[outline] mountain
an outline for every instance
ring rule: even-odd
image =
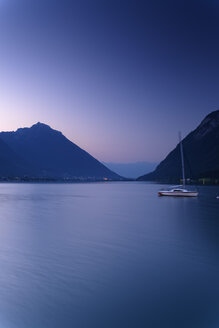
[[[4,141],[0,139],[0,173],[1,177],[9,177],[17,175],[24,175],[26,171],[27,172],[28,172],[28,168],[25,162],[7,145]]]
[[[196,179],[204,178],[215,179],[219,179],[219,110],[218,110],[208,114],[198,127],[182,140],[185,160],[185,172],[187,178]],[[138,180],[153,181],[174,182],[180,179],[182,175],[181,172],[181,165],[180,148],[178,143],[176,148],[168,154],[168,155],[157,167],[154,172],[139,177]]]
[[[40,122],[29,128],[21,128],[14,132],[0,132],[0,152],[3,159],[0,163],[0,176],[20,177],[27,176],[27,177],[69,179],[76,179],[80,178],[85,179],[96,179],[100,180],[104,179],[119,180],[121,177],[107,168],[88,153],[66,138],[61,132],[54,130],[47,125]]]
[[[157,164],[148,162],[143,162],[123,163],[115,163],[112,162],[108,163],[102,163],[110,169],[122,176],[135,179],[141,175],[145,173],[151,172],[155,168]]]

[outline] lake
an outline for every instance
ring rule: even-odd
[[[117,182],[113,183],[47,184],[0,184],[0,328],[115,328],[179,328],[219,328],[219,202],[216,198],[219,188],[213,187],[199,187],[200,196],[196,198],[168,198],[156,196],[160,185],[141,182]]]

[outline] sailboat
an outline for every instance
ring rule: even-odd
[[[185,169],[184,164],[184,160],[183,147],[181,137],[181,133],[179,133],[180,147],[181,160],[182,170],[182,180],[183,184],[179,186],[175,186],[167,190],[162,190],[158,191],[158,195],[161,196],[166,196],[183,197],[196,197],[198,196],[198,192],[196,191],[191,191],[186,189]]]

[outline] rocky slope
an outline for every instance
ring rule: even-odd
[[[88,179],[95,179],[99,180],[106,179],[119,180],[120,176],[107,168],[88,153],[66,138],[61,132],[54,130],[47,125],[40,123],[38,123],[29,128],[21,128],[14,132],[0,132],[0,150],[1,156],[5,159],[0,161],[0,177],[5,176],[18,177],[25,176],[29,177],[46,178],[73,179],[75,178]]]
[[[185,161],[185,169],[186,177],[193,179],[206,178],[219,179],[219,109],[207,115],[200,125],[183,140],[183,145]],[[168,154],[168,155],[157,167],[154,171],[138,178],[138,180],[153,181],[160,181],[167,182],[180,180],[181,175],[180,148],[178,143],[176,148]]]

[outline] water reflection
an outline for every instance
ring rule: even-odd
[[[1,215],[0,220],[0,326],[21,328],[92,327],[99,328],[160,327],[215,328],[219,323],[218,317],[219,289],[218,277],[219,239],[219,218],[218,214],[219,202],[215,197],[217,190],[213,187],[201,188],[199,199],[158,198],[156,192],[161,186],[144,183],[99,183],[89,184],[0,184]]]

